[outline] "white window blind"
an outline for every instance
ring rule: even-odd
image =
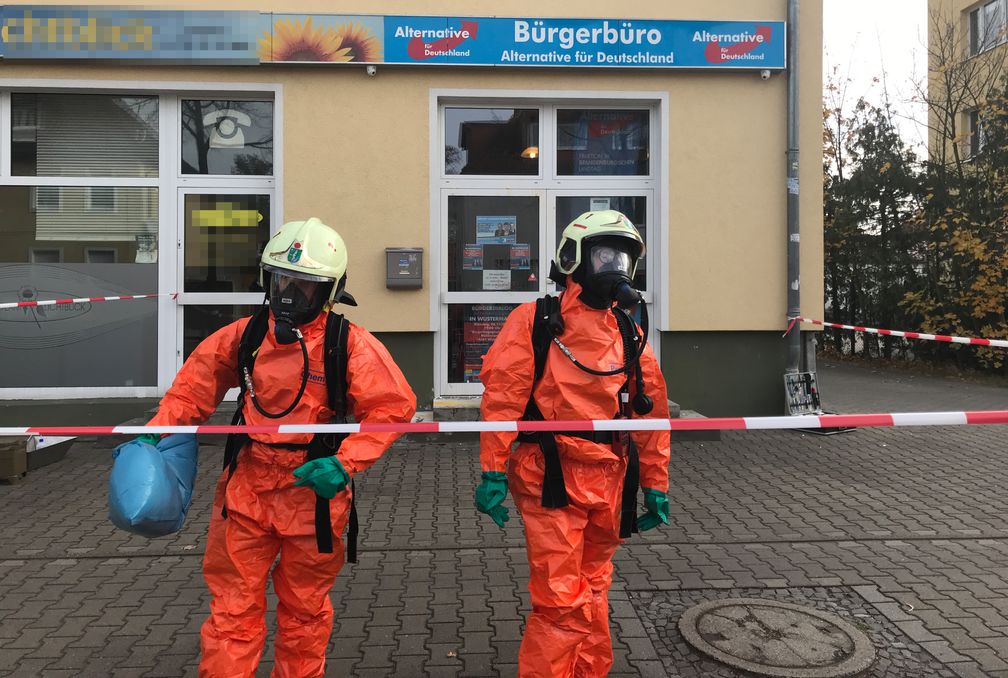
[[[16,175],[94,177],[156,177],[158,173],[158,103],[156,97],[131,97],[83,94],[36,94],[12,93],[12,141],[15,145],[13,170]]]

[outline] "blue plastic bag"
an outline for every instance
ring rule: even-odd
[[[175,434],[161,439],[156,446],[136,440],[119,445],[113,452],[113,465],[109,478],[109,515],[111,522],[121,529],[147,537],[156,537],[171,534],[181,529],[191,503],[197,468],[198,445],[195,434]]]

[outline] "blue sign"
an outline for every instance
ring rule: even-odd
[[[778,21],[761,22],[661,21],[656,20],[416,17],[386,16],[384,26],[384,63],[519,66],[585,67],[780,69],[785,68],[785,23]]]
[[[207,64],[256,64],[260,61],[256,51],[258,36],[268,27],[262,14],[252,11],[169,11],[115,8],[51,6],[5,6],[0,9],[0,35],[3,41],[2,56],[6,59],[77,59],[153,60]]]
[[[111,9],[100,7],[8,6],[0,8],[2,56],[9,59],[122,59],[184,62],[199,64],[282,62],[308,62],[437,65],[724,69],[785,69],[785,23],[781,21],[686,21],[670,20],[454,17],[263,13],[248,11],[196,11]]]

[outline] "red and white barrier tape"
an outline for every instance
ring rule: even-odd
[[[1002,347],[1008,348],[1008,340],[963,337],[947,335],[940,335],[924,333],[873,328],[858,326],[847,325],[800,317],[791,319],[788,327],[784,334],[788,334],[797,322],[803,322],[825,326],[888,336],[902,337],[943,342]]]
[[[864,414],[840,414],[758,417],[591,420],[537,421],[487,421],[334,424],[238,425],[158,426],[72,426],[0,427],[0,436],[27,435],[69,436],[122,434],[127,435],[180,433],[213,434],[246,433],[279,434],[310,433],[377,433],[381,432],[422,433],[557,431],[718,430],[758,430],[812,428],[905,426],[947,426],[985,424],[1008,424],[1008,410],[989,411],[927,412]]]
[[[33,307],[66,304],[71,303],[97,302],[123,300],[131,300],[149,298],[153,298],[161,296],[170,296],[175,299],[178,293],[166,293],[164,294],[122,295],[116,296],[94,297],[70,298],[53,300],[10,302],[0,303],[0,309]]]

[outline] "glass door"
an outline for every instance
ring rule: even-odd
[[[544,280],[551,257],[544,251],[545,235],[544,192],[531,190],[502,193],[496,191],[472,189],[442,192],[442,250],[445,254],[442,270],[441,326],[448,331],[442,332],[438,356],[444,356],[437,367],[440,393],[452,395],[476,395],[483,391],[478,377],[484,355],[495,338],[508,315],[518,304],[536,299],[545,292]]]
[[[227,188],[218,191],[203,189],[180,189],[178,204],[179,221],[178,300],[181,312],[177,342],[179,367],[200,341],[218,329],[240,318],[251,314],[263,302],[263,292],[259,284],[259,259],[271,233],[273,203],[272,192],[267,190]]]
[[[555,253],[563,231],[569,223],[585,212],[612,209],[623,213],[639,231],[645,243],[645,255],[638,263],[634,280],[634,287],[642,292],[649,316],[649,340],[657,354],[657,335],[653,312],[655,271],[649,260],[654,260],[653,213],[653,190],[626,190],[598,189],[594,190],[560,190],[547,192],[550,205],[547,252]],[[547,291],[556,294],[557,285],[548,279]],[[634,316],[639,324],[642,318],[639,307]]]

